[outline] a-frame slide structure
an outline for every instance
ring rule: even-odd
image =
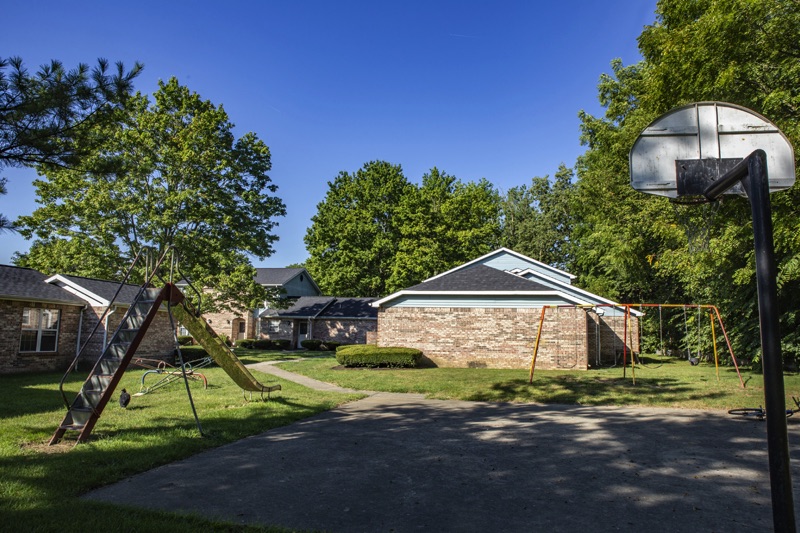
[[[143,287],[124,316],[119,327],[92,369],[78,394],[68,407],[67,413],[50,441],[50,446],[60,442],[67,431],[78,431],[78,442],[86,441],[112,395],[162,304],[168,304],[173,315],[180,321],[221,368],[245,391],[266,393],[282,389],[279,384],[266,386],[258,382],[231,350],[213,331],[200,316],[190,310],[183,294],[174,284],[168,283],[161,289]]]

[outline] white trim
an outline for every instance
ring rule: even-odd
[[[57,274],[45,280],[46,283],[49,283],[59,287],[68,292],[89,302],[92,307],[107,307],[110,303],[108,300],[98,295],[93,293],[82,286],[66,278],[61,275]]]
[[[541,296],[555,296],[563,299],[576,305],[593,305],[589,302],[583,301],[560,291],[430,291],[408,290],[401,290],[380,300],[371,303],[371,307],[380,307],[385,303],[403,296],[413,296],[417,295],[434,296],[511,296],[526,296],[530,297]],[[552,304],[545,304],[542,306],[547,306]]]
[[[478,258],[463,264],[452,269],[424,280],[422,283],[433,280],[472,265],[485,259],[500,253],[506,253],[527,261],[531,262],[541,267],[563,276],[570,278],[575,280],[576,276],[536,260],[514,251],[503,247],[501,247],[493,251]]]

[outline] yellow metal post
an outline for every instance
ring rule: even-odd
[[[533,353],[532,360],[530,368],[529,380],[529,384],[531,384],[533,378],[538,350],[539,345],[542,331],[543,323],[547,306],[543,306],[541,314]]]
[[[709,312],[709,316],[711,324],[712,339],[713,343],[713,348],[715,363],[717,380],[720,381],[719,372],[718,354],[717,347],[716,339],[715,328],[714,316],[712,312]]]

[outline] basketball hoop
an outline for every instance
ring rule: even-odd
[[[777,291],[777,270],[774,251],[770,193],[790,188],[795,182],[794,150],[787,137],[770,121],[749,109],[723,102],[701,102],[677,108],[664,114],[649,125],[636,140],[630,153],[630,174],[632,187],[638,191],[679,200],[678,205],[703,205],[704,209],[710,209],[708,203],[695,201],[699,195],[710,201],[730,193],[748,198],[752,213],[759,320],[766,412],[784,413],[785,404]],[[795,531],[795,522],[786,418],[782,416],[772,416],[767,419],[767,434],[774,531]],[[700,234],[692,236],[687,232],[691,249],[698,241],[707,247],[711,213],[706,213]],[[684,228],[693,228],[690,221]]]

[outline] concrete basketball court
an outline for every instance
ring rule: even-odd
[[[772,531],[772,518],[764,422],[739,420],[719,411],[485,403],[427,400],[418,395],[379,393],[300,422],[245,439],[139,475],[88,494],[89,499],[146,508],[191,513],[237,523],[281,526],[294,529],[337,532],[488,531],[530,532],[591,531],[737,532]],[[799,491],[800,425],[789,422],[795,501]]]

